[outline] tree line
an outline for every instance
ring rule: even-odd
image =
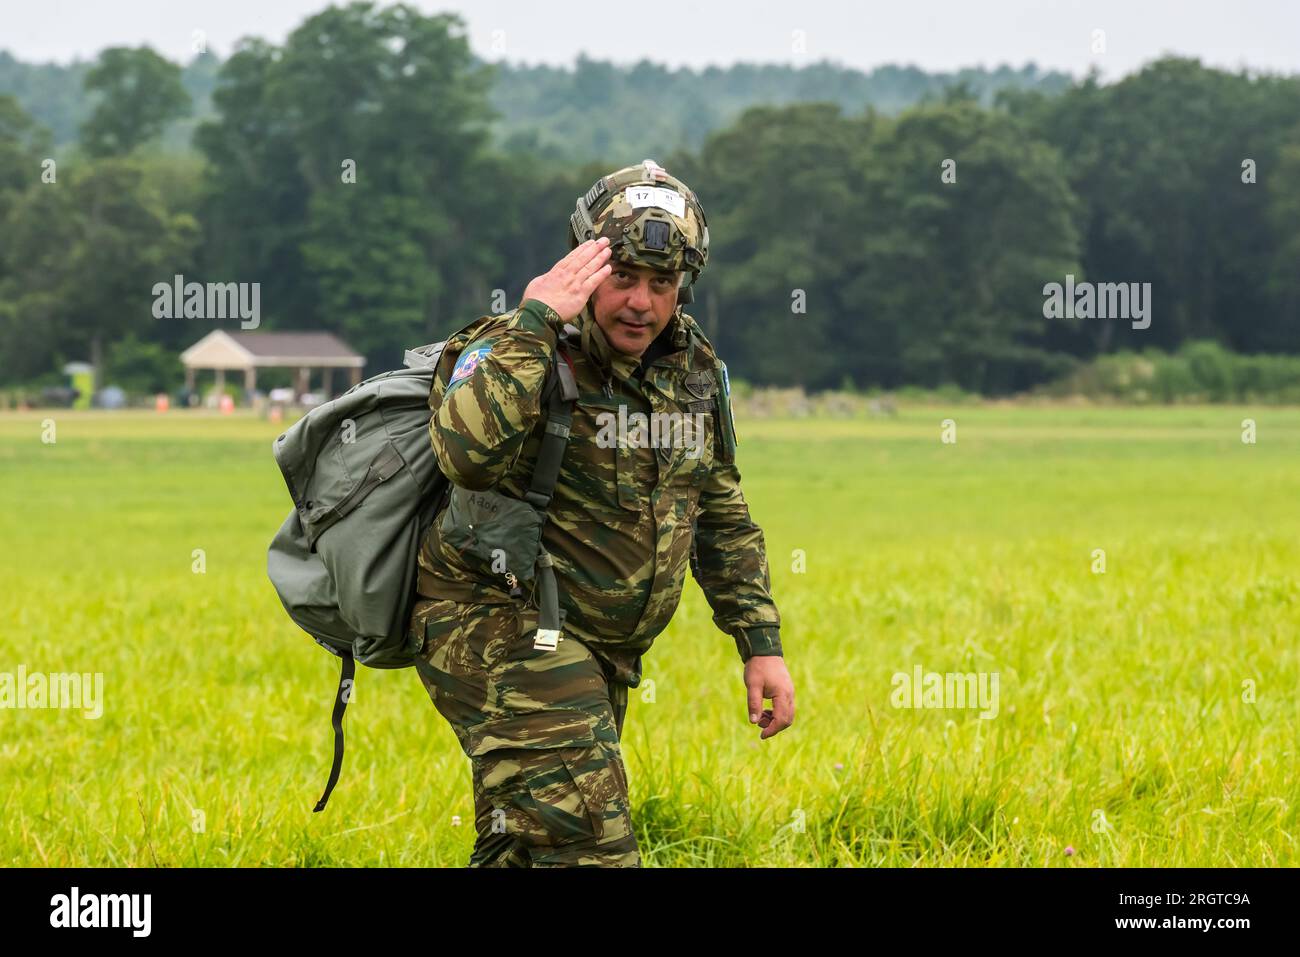
[[[405,347],[437,339],[477,316],[514,307],[526,283],[567,251],[565,229],[575,201],[603,173],[650,155],[697,190],[708,215],[713,249],[691,311],[737,375],[758,384],[877,387],[952,385],[998,395],[1061,378],[1100,354],[1208,339],[1241,353],[1300,353],[1300,78],[1214,70],[1188,59],[1167,57],[1112,85],[1091,76],[1056,91],[1034,82],[1010,82],[996,91],[957,81],[894,113],[871,105],[848,110],[837,96],[802,103],[794,86],[708,130],[662,132],[663,150],[600,149],[583,162],[556,145],[556,132],[589,135],[582,117],[615,113],[629,130],[659,109],[660,98],[629,108],[631,85],[586,61],[564,81],[538,74],[532,110],[546,110],[545,83],[570,84],[555,100],[550,142],[518,129],[502,138],[501,71],[473,57],[458,17],[359,2],[310,16],[280,44],[248,39],[214,72],[200,121],[182,68],[145,48],[107,50],[80,74],[87,103],[74,143],[62,145],[8,95],[0,103],[0,386],[54,380],[63,361],[91,358],[118,382],[143,390],[173,387],[181,373],[175,354],[210,330],[211,321],[153,318],[151,289],[178,274],[201,281],[259,283],[263,330],[333,330],[369,358],[371,372],[393,366]],[[1151,323],[1045,316],[1045,286],[1073,282],[1150,284]],[[192,149],[166,149],[166,138],[189,121]],[[820,97],[826,78],[815,73],[801,79]],[[661,70],[645,62],[621,72]]]

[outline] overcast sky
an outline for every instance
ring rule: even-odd
[[[1300,73],[1300,0],[899,0],[856,2],[849,0],[726,0],[656,0],[644,3],[605,4],[562,0],[411,0],[412,5],[428,12],[457,12],[465,21],[471,46],[482,58],[514,62],[571,64],[577,54],[629,63],[644,58],[674,66],[728,65],[738,61],[801,64],[824,58],[864,70],[887,63],[914,64],[931,71],[983,65],[1035,63],[1081,75],[1095,63],[1109,79],[1122,75],[1167,52],[1190,55],[1216,66]],[[0,47],[27,61],[68,61],[75,57],[89,58],[106,46],[148,44],[175,60],[192,58],[195,31],[202,31],[208,47],[224,57],[239,37],[252,34],[279,42],[308,15],[329,5],[325,0],[0,0]],[[1094,30],[1104,30],[1105,53],[1093,53]]]

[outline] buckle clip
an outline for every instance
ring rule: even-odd
[[[558,641],[563,637],[558,629],[544,629],[537,629],[533,647],[538,650],[556,650]]]

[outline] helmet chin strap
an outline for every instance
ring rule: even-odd
[[[590,297],[578,317],[581,336],[581,349],[600,369],[602,376],[608,377],[612,369],[611,348],[602,330],[596,321]]]

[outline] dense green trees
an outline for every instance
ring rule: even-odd
[[[500,114],[492,129],[494,147],[507,151],[523,149],[531,155],[571,165],[618,156],[667,154],[677,147],[698,149],[709,132],[727,126],[749,106],[818,101],[838,103],[849,114],[869,106],[892,115],[920,102],[940,97],[952,86],[964,85],[987,106],[1004,89],[1032,89],[1054,94],[1070,87],[1068,75],[1040,70],[1031,63],[1022,68],[968,69],[952,73],[928,73],[915,67],[883,66],[867,72],[821,61],[804,66],[737,64],[726,68],[674,69],[645,60],[628,66],[592,60],[580,54],[572,68],[502,63],[490,92],[491,104]],[[84,96],[83,79],[92,64],[25,64],[0,49],[0,91],[14,95],[26,112],[51,131],[55,145],[72,144],[93,103]],[[220,63],[207,51],[183,67],[182,82],[193,103],[193,116],[174,122],[163,138],[169,148],[184,148],[197,121],[212,120],[215,108],[211,97]],[[513,60],[514,48],[507,43],[504,54]]]
[[[501,206],[486,153],[490,72],[473,64],[458,21],[448,16],[426,17],[403,5],[382,9],[359,4],[314,15],[290,35],[282,49],[251,43],[228,61],[215,99],[221,119],[200,129],[197,141],[209,161],[211,187],[204,216],[210,242],[205,266],[231,280],[263,282],[263,308],[276,324],[334,329],[377,361],[391,360],[395,344],[431,338],[447,318],[475,299],[479,310],[487,308],[487,275],[503,270],[499,259]]]
[[[1065,364],[1045,346],[1049,330],[1041,315],[1043,282],[1078,267],[1075,200],[1066,183],[1059,155],[1013,118],[960,100],[907,112],[897,119],[868,116],[847,119],[831,104],[749,110],[732,129],[710,138],[696,161],[684,156],[681,167],[709,203],[716,281],[702,284],[706,316],[718,316],[715,335],[735,366],[756,380],[831,388],[847,379],[860,385],[957,384],[972,390],[1007,391],[1060,372]]]
[[[895,113],[846,103],[838,67],[715,69],[689,76],[644,62],[625,69],[581,59],[575,71],[486,67],[471,55],[459,19],[356,3],[312,16],[279,45],[251,39],[221,66],[208,54],[182,72],[147,50],[110,50],[80,73],[95,105],[81,114],[82,142],[65,147],[6,96],[0,102],[0,384],[31,380],[68,359],[115,353],[137,379],[162,379],[159,347],[176,351],[209,328],[151,318],[150,288],[178,272],[200,281],[261,283],[262,329],[322,328],[336,331],[384,368],[405,346],[442,336],[473,317],[513,307],[528,280],[566,252],[565,229],[574,201],[602,173],[652,155],[697,189],[710,218],[713,253],[692,308],[736,374],[754,381],[822,387],[950,384],[997,395],[1054,379],[1099,354],[1212,340],[1239,352],[1300,354],[1300,78],[1228,73],[1170,57],[1110,86],[1089,77],[1061,93],[1025,92],[1042,78],[1035,69],[1006,74],[995,103],[987,74],[967,73],[940,89],[906,71],[879,70],[851,90],[922,103]],[[1146,330],[1121,320],[1044,318],[1044,286],[1070,276],[1095,282],[1150,282],[1153,320]],[[190,153],[168,149],[176,115],[193,99],[201,117]],[[626,111],[634,90],[672,91],[672,108]],[[598,143],[608,147],[599,158],[575,163],[571,142]],[[0,90],[15,66],[0,54]],[[760,94],[771,102],[742,110],[741,103]]]
[[[84,75],[84,87],[97,103],[81,127],[82,147],[67,160],[49,154],[49,140],[9,97],[0,97],[0,225],[5,240],[0,248],[0,379],[20,381],[41,377],[71,358],[88,359],[102,373],[109,350],[132,338],[168,341],[151,322],[150,304],[152,283],[183,268],[200,237],[198,223],[184,207],[196,181],[197,170],[178,176],[168,166],[186,166],[141,150],[156,141],[168,124],[186,111],[190,100],[180,81],[180,68],[147,49],[110,48]]]
[[[184,268],[190,250],[198,238],[198,225],[191,216],[166,207],[156,182],[137,161],[114,158],[78,167],[61,175],[57,183],[26,190],[12,205],[4,223],[4,279],[0,281],[0,351],[6,375],[18,380],[30,378],[69,358],[85,358],[100,367],[107,349],[129,335],[154,339],[159,329],[151,314],[152,284]]]
[[[81,142],[88,154],[97,157],[124,155],[160,135],[169,123],[189,111],[190,97],[181,81],[181,68],[148,49],[109,48],[102,53],[98,61],[86,74],[84,84],[87,92],[97,95],[98,102],[81,130]]]
[[[1100,323],[1084,330],[1088,349],[1105,352],[1120,346],[1171,348],[1188,338],[1218,337],[1234,349],[1300,351],[1300,326],[1274,288],[1279,274],[1296,274],[1300,260],[1279,255],[1293,231],[1274,210],[1296,194],[1300,181],[1290,180],[1283,155],[1287,144],[1300,144],[1300,79],[1227,74],[1185,59],[1167,58],[1111,86],[1101,87],[1092,78],[1062,98],[1007,96],[1008,105],[1062,153],[1071,187],[1081,200],[1085,267],[1090,277],[1151,281],[1159,315],[1149,330],[1134,330],[1121,324]]]

